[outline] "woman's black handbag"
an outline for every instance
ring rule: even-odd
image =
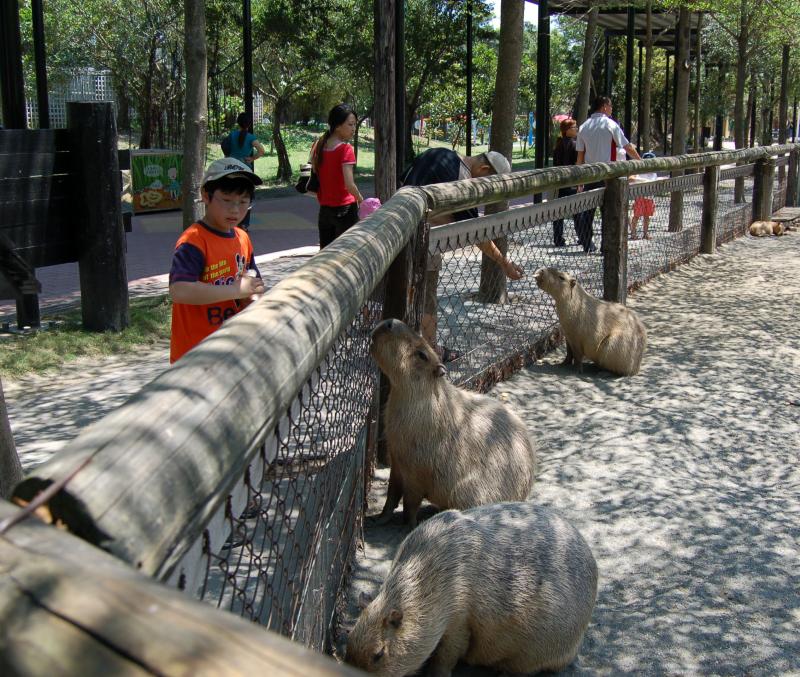
[[[319,182],[317,174],[313,171],[311,163],[308,163],[300,166],[300,175],[298,181],[295,186],[295,189],[302,194],[311,193],[315,194],[320,188]]]

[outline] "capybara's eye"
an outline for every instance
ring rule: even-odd
[[[426,353],[422,350],[417,350],[416,353],[417,357],[426,362],[428,361],[428,357]]]
[[[372,660],[377,663],[378,662],[383,658],[385,652],[385,648],[381,648],[381,650],[373,655]]]

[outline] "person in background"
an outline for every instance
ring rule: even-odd
[[[238,226],[245,212],[250,209],[255,189],[262,181],[246,164],[231,158],[222,158],[211,163],[203,176],[201,193],[206,209],[204,218],[183,231],[176,244],[169,276],[169,292],[173,302],[170,350],[170,362],[174,363],[203,339],[221,327],[224,321],[244,308],[254,295],[264,293],[264,286],[254,260],[253,246],[247,233]]]
[[[576,164],[577,159],[576,140],[578,129],[576,121],[570,117],[560,122],[560,135],[556,143],[553,153],[553,166],[571,166]],[[564,247],[566,243],[563,234],[563,219],[555,219],[553,223],[553,242],[556,247]],[[573,195],[577,192],[577,187],[573,186],[558,188],[558,198]],[[572,218],[577,220],[577,215]]]
[[[249,115],[243,112],[237,116],[237,129],[232,130],[229,134],[229,145],[230,149],[226,156],[240,161],[250,166],[251,171],[254,171],[254,164],[255,160],[265,155],[265,149],[251,130],[252,121]],[[251,212],[249,209],[240,225],[245,230],[249,229]]]
[[[328,130],[316,141],[312,150],[312,165],[320,183],[316,196],[320,206],[318,220],[320,247],[321,250],[358,221],[358,208],[363,199],[354,179],[354,170],[356,162],[354,151],[349,142],[354,136],[356,128],[356,116],[347,104],[338,104],[331,109],[328,116]]]
[[[624,135],[621,128],[610,116],[612,112],[611,98],[599,95],[593,102],[592,113],[579,129],[576,142],[577,156],[576,164],[603,163],[614,162],[617,158],[617,147],[624,148],[629,157],[636,160],[641,159],[635,147]],[[576,225],[580,242],[585,252],[592,252],[597,249],[592,242],[594,213],[596,210],[592,209],[581,213],[578,217]],[[578,187],[578,191],[589,190],[604,186],[601,181]]]
[[[474,156],[461,156],[454,151],[446,148],[432,148],[420,154],[403,177],[403,185],[423,186],[438,183],[509,173],[512,169],[509,161],[498,151],[490,151]],[[421,326],[421,334],[442,358],[442,362],[449,362],[461,357],[456,351],[436,344],[437,315],[438,307],[437,290],[439,273],[442,263],[441,253],[429,256],[426,274],[426,288]],[[503,254],[492,240],[477,244],[478,248],[498,265],[509,279],[518,280],[523,276],[523,269]],[[452,213],[440,214],[428,220],[432,226],[478,217],[477,207]]]
[[[630,222],[630,240],[637,240],[637,229],[640,217],[642,220],[642,239],[650,240],[649,230],[650,218],[654,215],[655,205],[654,199],[650,197],[639,196],[634,199],[633,206],[633,217]],[[635,183],[653,181],[658,178],[656,173],[646,173],[632,176],[630,182]],[[654,153],[649,151],[643,153],[641,159],[652,159],[656,157]]]

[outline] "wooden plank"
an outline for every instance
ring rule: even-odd
[[[40,176],[11,179],[0,179],[0,203],[28,202],[34,200],[61,198],[67,196],[71,192],[70,177],[65,174],[44,177]]]
[[[47,224],[64,224],[74,222],[80,217],[71,211],[72,201],[69,197],[64,196],[48,200],[48,199],[31,200],[27,202],[18,201],[8,202],[0,202],[0,227],[6,230],[31,225],[36,225],[43,227]]]
[[[30,496],[48,481],[64,477],[84,461],[89,461],[61,494],[59,512],[70,527],[98,543],[104,533],[114,539],[106,545],[112,553],[153,575],[167,577],[204,528],[258,452],[264,436],[277,425],[308,378],[362,306],[423,217],[426,199],[419,188],[402,188],[374,215],[358,223],[294,274],[283,280],[259,301],[236,316],[103,421],[88,428],[49,462],[38,466],[16,492]],[[67,500],[79,497],[81,505]]]
[[[51,153],[69,148],[69,132],[65,129],[6,129],[0,131],[0,155],[10,153]]]
[[[0,636],[0,651],[6,674],[32,675],[49,674],[107,675],[112,674],[214,675],[226,674],[355,675],[362,673],[235,616],[190,598],[151,580],[103,552],[58,529],[45,525],[34,518],[11,527],[0,539],[0,625],[5,630]],[[0,519],[16,514],[20,509],[0,501]]]
[[[71,154],[65,151],[53,153],[40,152],[30,153],[8,153],[0,154],[0,179],[5,179],[35,176],[49,176],[57,174],[64,174],[69,171]]]

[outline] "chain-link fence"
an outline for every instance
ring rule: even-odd
[[[776,158],[776,169],[774,179],[774,183],[772,207],[772,213],[776,212],[786,205],[787,181],[788,177],[787,168],[789,161],[788,155]]]
[[[722,169],[720,173],[720,180],[718,190],[718,200],[716,224],[716,246],[742,236],[746,233],[752,220],[752,205],[750,199],[752,195],[753,183],[754,164],[746,164],[741,166]],[[737,178],[744,178],[744,193],[746,201],[737,203],[735,199],[735,184]]]

